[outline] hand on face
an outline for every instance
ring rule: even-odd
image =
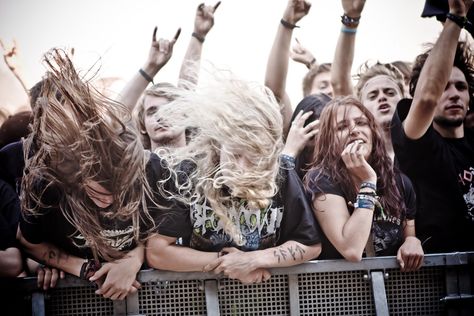
[[[341,155],[341,156],[345,165],[349,172],[359,183],[366,182],[376,183],[377,179],[377,175],[373,169],[366,160],[369,154],[368,149],[365,143],[362,140],[356,139],[347,144]]]

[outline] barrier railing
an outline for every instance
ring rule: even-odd
[[[260,284],[244,285],[239,282],[208,273],[178,273],[154,270],[143,270],[137,276],[143,287],[134,295],[130,295],[125,301],[112,301],[94,294],[95,289],[88,283],[72,276],[60,281],[56,288],[44,292],[36,288],[36,278],[15,279],[8,282],[2,281],[2,290],[6,289],[19,300],[31,305],[31,310],[23,311],[19,314],[46,315],[442,315],[474,315],[474,252],[425,255],[423,268],[415,272],[402,273],[394,257],[365,258],[360,263],[352,263],[342,260],[311,261],[294,267],[271,269],[272,279]]]

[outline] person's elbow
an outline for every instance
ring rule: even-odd
[[[363,250],[362,252],[361,250],[354,248],[349,248],[347,249],[341,253],[346,260],[350,262],[360,262],[362,259]]]
[[[23,270],[21,253],[19,249],[14,247],[12,247],[4,250],[0,251],[0,276],[5,277],[17,277]]]
[[[322,247],[321,243],[317,243],[319,244],[313,244],[315,245],[308,246],[308,256],[309,260],[317,259],[320,255],[322,251]]]
[[[170,246],[169,242],[165,239],[161,237],[155,237],[150,238],[147,243],[146,247],[145,256],[146,263],[151,267],[157,269],[168,270],[172,270],[169,264],[168,256],[166,253],[166,249]]]

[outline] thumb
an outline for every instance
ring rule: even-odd
[[[405,265],[402,255],[402,253],[400,249],[399,249],[397,253],[397,260],[400,265],[401,269],[403,269]]]
[[[108,273],[110,269],[110,265],[108,264],[104,264],[99,270],[95,272],[93,276],[88,279],[91,281],[95,281],[99,279],[103,276],[107,274]]]

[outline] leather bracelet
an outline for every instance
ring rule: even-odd
[[[143,78],[149,82],[151,82],[154,86],[153,78],[149,75],[142,69],[140,67],[139,72],[142,76]]]
[[[470,23],[467,18],[466,16],[460,16],[449,13],[447,13],[446,18],[452,21],[458,25],[461,29],[465,28],[468,23]]]
[[[88,281],[90,277],[92,277],[96,271],[97,271],[101,268],[101,264],[98,260],[92,259],[88,260],[82,264],[79,277],[80,277],[80,279],[86,280]]]
[[[206,39],[195,32],[193,32],[192,35],[195,38],[201,43],[204,43],[205,40]]]
[[[293,30],[294,28],[298,28],[300,27],[295,24],[293,24],[287,21],[282,18],[280,21],[280,22],[285,28]]]

